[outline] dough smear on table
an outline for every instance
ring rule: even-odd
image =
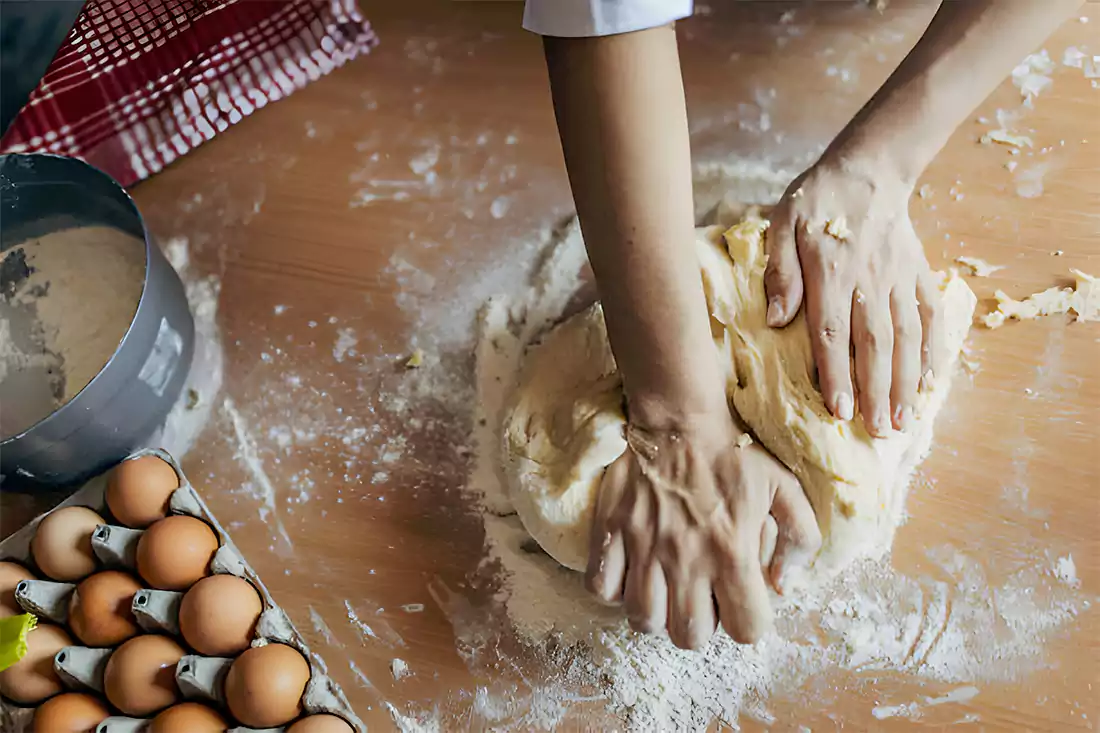
[[[813,505],[825,540],[813,575],[831,575],[857,557],[887,549],[894,532],[911,475],[931,446],[933,421],[945,401],[960,350],[969,331],[977,298],[956,274],[942,274],[944,363],[934,364],[918,398],[914,428],[878,440],[868,436],[860,418],[846,422],[831,417],[816,386],[809,334],[801,313],[785,330],[770,329],[766,324],[764,233],[769,223],[752,210],[739,223],[724,232],[720,226],[697,229],[696,246],[716,348],[724,370],[730,404],[756,440],[794,472]],[[503,432],[505,466],[511,499],[526,529],[547,553],[569,569],[582,570],[587,562],[589,528],[603,471],[626,449],[622,385],[607,338],[602,309],[599,303],[552,329],[528,351]]]

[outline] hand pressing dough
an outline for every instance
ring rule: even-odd
[[[877,440],[868,435],[860,418],[844,422],[830,416],[816,387],[809,334],[801,313],[787,328],[777,331],[766,326],[764,233],[768,223],[752,212],[725,233],[717,226],[697,230],[696,246],[716,348],[723,366],[731,407],[760,443],[794,472],[814,507],[825,542],[814,568],[815,574],[832,574],[855,558],[889,546],[911,474],[930,448],[934,420],[944,403],[958,356],[971,324],[976,298],[966,283],[954,275],[942,275],[944,363],[934,365],[919,394],[914,428]],[[609,345],[601,307],[597,304],[548,332],[543,340],[529,350],[503,432],[505,470],[513,503],[526,529],[547,553],[569,569],[584,570],[587,560],[589,530],[603,471],[626,449],[623,387]]]

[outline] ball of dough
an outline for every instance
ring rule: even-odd
[[[930,449],[933,419],[944,403],[957,358],[970,326],[976,299],[967,284],[953,274],[941,276],[944,363],[935,364],[917,400],[915,427],[877,440],[867,433],[860,418],[845,422],[831,417],[817,388],[809,334],[802,313],[785,329],[768,328],[763,276],[767,261],[764,236],[768,222],[752,212],[726,232],[716,226],[697,230],[696,247],[715,346],[724,373],[729,402],[755,439],[795,473],[815,510],[825,543],[815,566],[823,574],[835,571],[856,557],[889,545],[911,473]],[[592,515],[604,469],[626,450],[622,386],[608,342],[602,311],[598,304],[559,325],[529,350],[504,427],[504,459],[510,497],[526,529],[546,552],[567,568],[582,570],[586,564]]]

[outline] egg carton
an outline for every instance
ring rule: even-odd
[[[366,725],[354,714],[340,687],[324,673],[324,661],[311,650],[284,611],[280,608],[256,572],[248,564],[227,533],[197,493],[174,458],[160,449],[144,449],[129,456],[127,460],[153,454],[172,466],[181,484],[170,497],[170,515],[188,515],[202,520],[215,530],[220,544],[210,564],[211,574],[231,574],[249,581],[264,601],[252,647],[281,642],[300,651],[309,663],[311,676],[302,699],[302,709],[309,714],[329,713],[347,720],[358,733],[366,733]],[[225,710],[224,680],[233,659],[188,654],[181,658],[176,669],[176,680],[185,700],[211,703]],[[92,479],[58,506],[37,517],[0,544],[0,560],[13,560],[35,570],[30,545],[40,521],[50,512],[69,506],[85,506],[109,518],[105,495],[109,472]],[[75,691],[103,691],[103,676],[108,658],[115,649],[72,646],[61,649],[54,658],[54,668],[65,685]],[[70,597],[78,584],[45,580],[27,580],[20,582],[15,591],[16,600],[27,612],[58,625],[66,624]],[[180,639],[178,616],[184,592],[142,589],[133,596],[132,611],[139,626],[149,633],[164,633]],[[127,569],[136,576],[136,550],[143,530],[114,525],[98,525],[92,537],[92,548],[103,569]],[[0,730],[16,733],[31,733],[34,709],[13,705],[0,698]],[[150,720],[113,715],[96,727],[96,733],[143,733]],[[262,729],[234,727],[228,733],[283,733],[284,727]]]

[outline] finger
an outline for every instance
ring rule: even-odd
[[[728,553],[719,580],[714,589],[722,626],[735,642],[751,644],[759,640],[772,627],[772,613],[763,572],[760,566],[759,532],[751,532],[746,535],[747,542],[735,552]]]
[[[764,277],[765,288],[768,301],[767,324],[772,327],[784,327],[795,317],[801,304],[803,296],[803,285],[801,267],[799,262],[794,230],[795,221],[778,222],[768,230],[766,237],[768,259]]]
[[[635,563],[631,554],[630,569],[627,574],[624,596],[624,605],[627,611],[629,624],[634,631],[642,633],[655,633],[666,628],[668,621],[668,608],[669,604],[668,591],[664,573],[660,563],[650,560],[643,563]]]
[[[922,348],[921,320],[915,290],[911,289],[895,289],[890,298],[890,309],[893,322],[893,367],[891,389],[891,415],[893,427],[898,430],[908,430],[913,424],[916,397],[921,376]]]
[[[856,378],[859,392],[859,409],[868,432],[874,437],[884,437],[890,431],[890,392],[893,358],[893,334],[887,298],[877,299],[865,294],[857,288],[853,301],[852,323]]]
[[[777,532],[775,552],[769,567],[769,576],[773,586],[781,595],[797,584],[795,579],[809,568],[821,547],[822,539],[813,508],[797,480],[792,475],[778,482],[771,509],[771,513],[777,526]]]
[[[601,545],[598,555],[590,556],[586,579],[586,587],[602,602],[609,605],[617,605],[622,601],[623,587],[626,569],[625,543],[621,532],[605,532],[605,539]]]
[[[762,568],[766,570],[770,567],[775,554],[778,530],[776,519],[770,514],[765,517],[765,521],[761,531],[760,563]]]
[[[827,408],[834,416],[842,420],[853,419],[855,405],[851,380],[850,347],[850,334],[852,291],[843,287],[820,256],[804,258],[805,273],[805,307],[814,358],[818,371],[820,389]]]
[[[627,568],[623,597],[624,606],[631,628],[641,633],[652,633],[666,627],[668,600],[663,570],[652,552],[654,535],[648,531],[628,533],[626,542],[627,558]],[[636,501],[630,521],[631,527],[652,529],[654,508],[649,501]]]
[[[676,581],[670,581],[669,591],[668,626],[670,640],[679,648],[691,650],[701,650],[710,639],[717,627],[714,605],[714,596],[708,577],[688,577],[686,573],[680,573]]]
[[[918,311],[920,316],[922,332],[921,355],[921,383],[932,376],[936,368],[944,363],[942,357],[942,305],[939,287],[930,271],[926,271],[918,277],[917,288]]]
[[[623,536],[613,521],[615,512],[619,509],[629,474],[628,454],[625,454],[608,468],[601,483],[590,532],[589,554],[585,577],[586,587],[604,603],[617,603],[621,599],[626,563],[625,547]]]

